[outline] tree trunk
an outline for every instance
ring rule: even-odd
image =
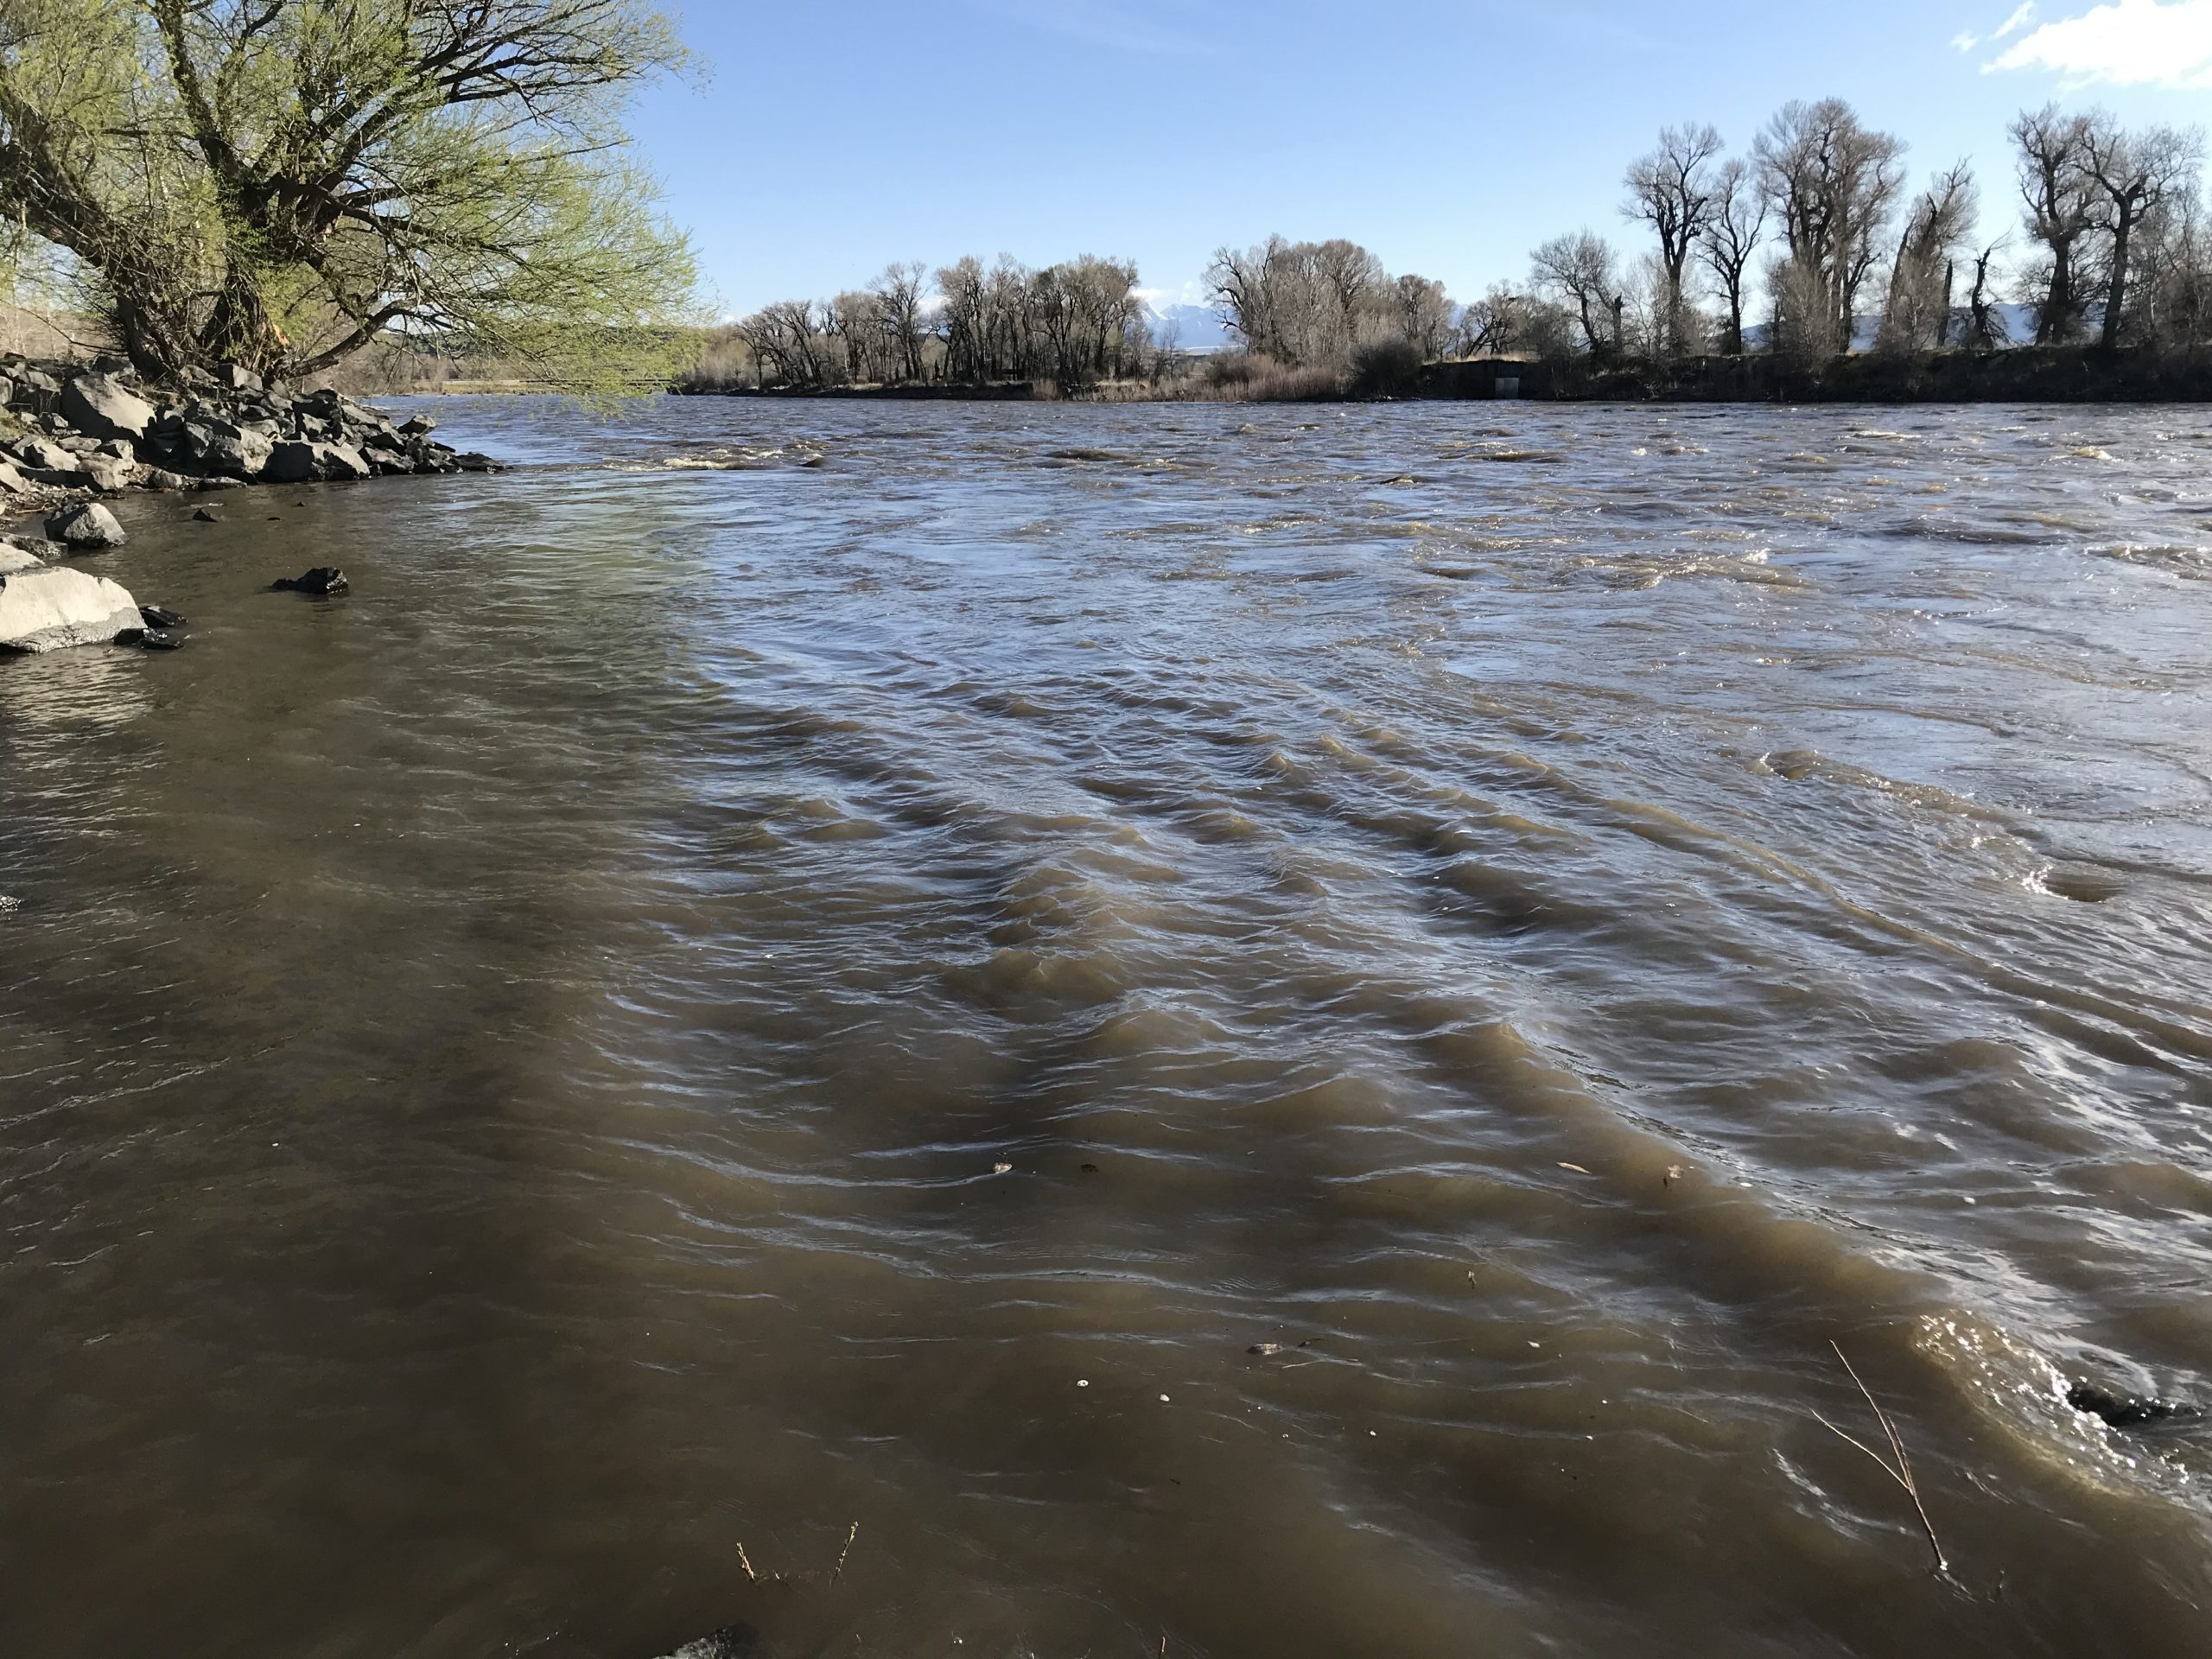
[[[282,365],[289,348],[289,341],[269,313],[257,280],[252,271],[233,265],[229,269],[208,321],[200,332],[198,346],[205,363],[230,362],[266,377]]]
[[[2038,319],[2037,345],[2042,346],[2057,343],[2059,331],[2072,310],[2070,242],[2053,242],[2051,245],[2054,261],[2053,270],[2044,307]]]
[[[2133,216],[2126,204],[2121,203],[2113,229],[2113,264],[2101,333],[2101,346],[2107,351],[2117,348],[2127,283],[2127,264]]]
[[[162,383],[174,378],[182,369],[181,353],[139,301],[129,296],[118,295],[111,304],[109,319],[118,336],[118,341],[140,376],[149,383]]]

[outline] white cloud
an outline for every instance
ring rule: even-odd
[[[1988,36],[1980,36],[1964,30],[1953,38],[1951,44],[1961,53],[1969,53],[1986,42],[1993,43],[2013,35],[2033,21],[2037,10],[2036,0],[2025,0]]]
[[[2079,16],[2037,26],[1985,67],[1985,72],[2040,69],[2062,74],[2070,86],[2104,83],[2123,86],[2156,86],[2174,89],[2212,88],[2212,0],[2109,0]]]

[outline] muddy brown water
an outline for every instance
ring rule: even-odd
[[[2068,1382],[2212,1402],[2212,414],[2202,410],[1083,409],[667,403],[616,425],[538,403],[448,400],[445,435],[528,463],[509,475],[233,494],[212,527],[173,498],[127,502],[130,543],[102,567],[193,623],[185,652],[75,652],[0,668],[0,1654],[176,1659],[641,1659],[731,1624],[763,1656],[2166,1656],[2212,1649],[2212,1436],[2187,1421],[2123,1433],[2066,1406]],[[1952,1567],[1939,1575],[1905,1493],[1819,1421],[1882,1444],[1834,1342],[1891,1414]],[[355,580],[340,601],[260,592],[270,578],[335,562]]]

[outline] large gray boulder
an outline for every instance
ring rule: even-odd
[[[79,457],[51,438],[34,437],[18,441],[13,446],[13,453],[19,461],[28,467],[42,471],[75,472],[79,467]]]
[[[249,480],[261,475],[269,461],[272,441],[264,435],[226,421],[211,418],[188,421],[181,430],[180,443],[186,453],[213,474]]]
[[[132,482],[138,470],[135,461],[96,454],[83,458],[79,464],[93,487],[104,494],[119,493],[127,489]]]
[[[291,483],[325,480],[340,480],[369,477],[371,468],[359,450],[346,445],[318,442],[290,442],[274,446],[263,476],[272,483]]]
[[[311,481],[319,476],[316,450],[320,446],[309,442],[293,441],[277,443],[273,448],[263,475],[266,481],[273,483],[289,483]]]
[[[111,375],[85,374],[72,379],[61,391],[59,407],[63,417],[80,432],[96,439],[143,439],[156,414],[153,407]]]
[[[77,569],[45,565],[33,558],[30,569],[7,556],[16,550],[0,550],[0,559],[16,565],[0,576],[0,649],[34,653],[113,641],[118,633],[143,626],[133,596],[118,583]]]
[[[60,511],[45,519],[43,527],[49,540],[60,542],[73,551],[95,551],[122,545],[128,537],[109,509],[93,502]]]
[[[44,372],[28,365],[11,372],[10,407],[26,409],[42,414],[54,408],[61,388],[59,380]]]

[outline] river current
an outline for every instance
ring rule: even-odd
[[[106,573],[192,621],[181,653],[84,651],[0,663],[0,1653],[55,1659],[647,1659],[721,1626],[770,1656],[2187,1656],[2212,1648],[2212,1428],[2185,1417],[2118,1428],[2067,1403],[2069,1386],[2212,1405],[2212,411],[2168,410],[976,406],[673,399],[611,421],[540,401],[445,399],[441,436],[521,463],[504,475],[232,493],[211,525],[175,497],[132,499]],[[1948,1571],[1901,1485],[1834,1431],[1889,1448],[1839,1349],[1895,1426]],[[264,590],[328,563],[353,578],[339,601]]]

